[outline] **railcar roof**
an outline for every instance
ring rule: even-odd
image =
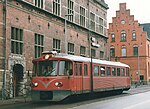
[[[65,58],[71,60],[72,61],[85,62],[91,62],[91,58],[84,57],[72,55],[65,54],[59,53],[54,57],[63,58]],[[130,67],[128,65],[120,62],[116,62],[103,60],[96,59],[92,59],[93,64],[94,63],[108,65],[116,66],[125,67]]]

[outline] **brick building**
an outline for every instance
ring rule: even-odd
[[[20,93],[13,90],[17,88],[17,84],[26,82],[28,77],[28,73],[32,73],[32,60],[37,57],[41,56],[42,51],[49,50],[55,50],[59,52],[65,52],[65,45],[67,45],[67,53],[69,54],[85,56],[90,57],[90,51],[92,51],[92,55],[96,58],[103,59],[108,59],[107,49],[106,44],[107,45],[106,29],[107,23],[107,11],[108,7],[104,0],[0,0],[0,51],[1,49],[0,56],[0,90],[4,89],[8,89],[13,96],[15,91],[15,97]],[[96,43],[100,45],[100,48],[95,48],[91,47],[90,37],[94,37],[96,39]],[[66,27],[65,26],[65,19],[67,20]]]
[[[109,24],[108,35],[109,39],[110,55],[110,59],[114,61],[120,61],[125,63],[129,65],[131,69],[130,70],[130,71],[132,82],[140,81],[140,80],[146,83],[150,80],[150,36],[148,36],[148,32],[144,30],[142,25],[139,24],[137,20],[134,20],[134,15],[130,15],[130,10],[128,9],[126,9],[126,3],[120,3],[120,8],[117,12],[116,10],[116,17],[113,17],[112,19],[112,23]]]

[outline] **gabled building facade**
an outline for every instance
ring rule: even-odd
[[[27,74],[32,74],[32,60],[40,56],[43,51],[52,50],[59,52],[89,57],[91,55],[96,58],[101,59],[107,59],[108,57],[107,50],[106,46],[108,37],[106,36],[107,16],[107,11],[108,7],[104,0],[0,0],[0,50],[1,48],[0,57],[0,91],[6,92],[6,89],[8,89],[9,95],[7,96],[17,96],[19,93],[17,88],[17,84],[22,83],[26,83],[28,76]],[[92,36],[96,39],[96,43],[100,45],[100,48],[91,47],[91,42],[90,40]]]
[[[126,3],[120,3],[120,8],[117,12],[116,10],[116,17],[113,17],[112,19],[112,23],[109,24],[108,35],[109,39],[110,55],[110,59],[113,61],[119,61],[127,64],[130,66],[130,70],[131,78],[133,83],[137,82],[148,83],[150,79],[150,42],[147,31],[144,31],[143,26],[139,24],[137,20],[134,20],[134,15],[130,15],[130,10],[128,9],[126,9]]]

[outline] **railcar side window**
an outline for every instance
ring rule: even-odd
[[[120,76],[120,68],[117,68],[117,76]]]
[[[88,74],[88,68],[87,64],[84,64],[84,76],[87,76]]]
[[[107,74],[107,76],[110,76],[111,75],[111,71],[110,67],[108,67],[106,68]]]
[[[101,76],[105,76],[105,67],[101,66],[100,68]]]
[[[113,67],[112,70],[112,75],[115,76],[116,76],[116,68]]]
[[[121,76],[125,76],[125,69],[123,68],[121,68],[121,73],[122,71],[121,75],[122,74]]]
[[[77,76],[81,76],[82,74],[82,64],[77,64],[79,63],[75,64],[74,70],[75,72],[76,77]]]
[[[98,66],[94,66],[94,76],[98,76],[99,74],[98,69],[100,68]]]
[[[68,61],[60,61],[59,66],[59,75],[63,75],[67,76],[68,75],[72,75],[72,62]]]

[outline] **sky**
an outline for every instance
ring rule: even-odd
[[[134,15],[134,20],[138,20],[138,23],[150,23],[150,0],[105,0],[105,3],[108,4],[109,9],[107,11],[107,18],[108,22],[107,20],[108,23],[112,23],[112,17],[116,17],[116,11],[119,10],[119,3],[126,3],[126,8],[129,9],[130,9],[130,15]]]

